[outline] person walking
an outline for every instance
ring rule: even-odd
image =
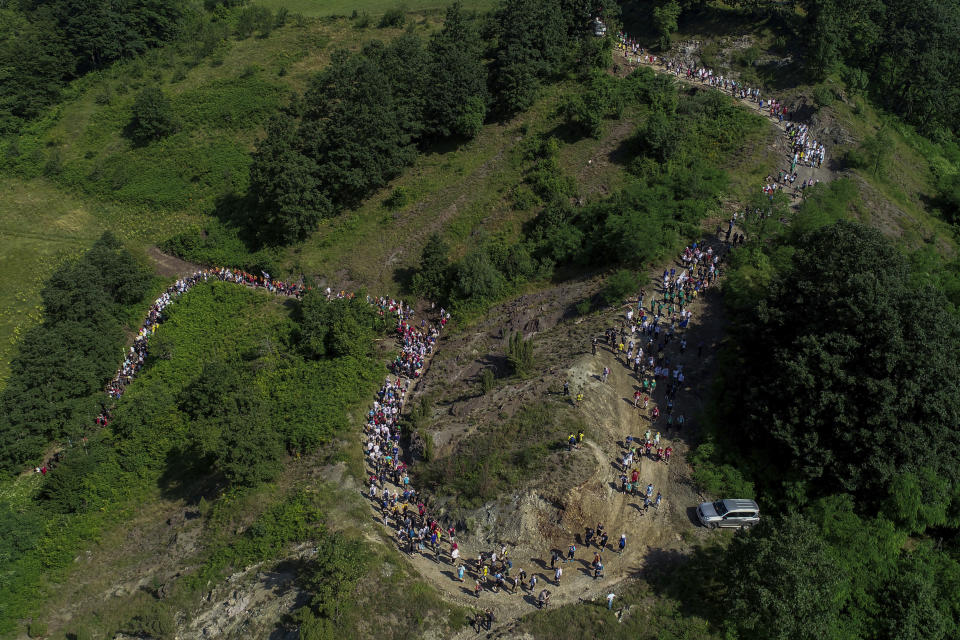
[[[612,604],[615,597],[615,593],[611,592],[606,597],[608,608],[608,610],[612,610]]]
[[[618,555],[623,553],[622,552],[624,551],[626,543],[626,537],[625,533],[622,533],[618,544]]]
[[[563,571],[562,567],[558,566],[555,571],[555,582],[557,586],[559,586]]]

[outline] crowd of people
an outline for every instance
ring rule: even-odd
[[[365,450],[370,474],[367,495],[401,550],[452,568],[452,579],[464,583],[463,590],[480,599],[484,593],[526,594],[537,607],[549,606],[551,589],[561,587],[565,565],[575,562],[579,544],[589,553],[583,570],[595,580],[604,579],[604,554],[624,552],[628,535],[624,531],[612,542],[602,523],[587,528],[565,551],[550,549],[549,572],[527,571],[514,558],[506,544],[466,557],[455,526],[432,511],[429,498],[413,488],[401,445],[405,441],[400,418],[413,383],[421,375],[449,315],[441,308],[439,320],[414,322],[412,309],[390,303],[384,308],[397,313],[397,340],[403,353],[392,366],[396,375],[387,378],[367,416]],[[651,481],[642,479],[640,460],[645,457],[653,463],[669,464],[675,450],[666,437],[680,435],[687,419],[678,405],[678,397],[688,378],[680,359],[690,348],[690,357],[703,358],[704,344],[689,345],[685,334],[693,316],[690,305],[722,276],[722,255],[706,242],[693,242],[682,251],[674,268],[665,269],[652,296],[642,289],[617,326],[609,328],[603,337],[592,338],[594,355],[602,343],[637,381],[633,404],[647,428],[642,436],[625,435],[617,458],[620,490],[629,496],[637,496],[640,515],[661,507],[665,497]],[[489,629],[494,617],[491,608],[477,614],[476,627]],[[571,452],[582,447],[584,432],[571,433],[567,441]],[[725,238],[727,246],[736,246],[736,233],[731,243],[732,219]],[[600,378],[605,382],[613,372],[605,366]],[[571,395],[569,383],[564,383],[564,394]]]
[[[155,300],[116,374],[107,384],[105,391],[112,400],[118,400],[143,366],[148,354],[148,341],[165,318],[164,312],[170,304],[197,284],[211,280],[236,283],[253,288],[263,289],[276,294],[300,298],[306,290],[302,283],[290,283],[273,279],[266,272],[259,276],[241,270],[221,268],[210,268],[199,270],[188,276],[178,279]],[[109,424],[111,413],[108,406],[102,413],[95,418],[95,425],[102,426]]]
[[[375,396],[364,425],[364,450],[370,475],[367,494],[402,550],[453,566],[455,579],[473,584],[471,591],[478,599],[483,592],[529,593],[538,607],[548,606],[551,593],[545,576],[515,565],[507,545],[478,554],[471,563],[462,557],[456,528],[432,513],[429,499],[413,488],[403,450],[402,415],[414,382],[421,377],[451,315],[443,308],[435,318],[415,321],[415,310],[397,299],[368,297],[367,301],[379,308],[381,314],[395,316],[399,354],[390,367],[391,372]],[[661,505],[664,498],[652,483],[641,480],[640,458],[668,465],[674,450],[660,433],[679,434],[685,425],[685,414],[676,406],[678,393],[684,386],[687,375],[679,359],[689,347],[685,334],[693,315],[689,305],[713,285],[721,275],[721,255],[705,243],[695,242],[682,251],[676,267],[665,270],[654,296],[642,289],[618,326],[605,331],[606,346],[636,379],[634,407],[648,426],[642,438],[626,435],[617,456],[620,491],[643,498],[642,514]],[[289,283],[237,270],[215,268],[198,271],[173,283],[154,302],[123,362],[105,390],[112,400],[119,399],[142,367],[148,355],[149,339],[164,320],[168,306],[197,284],[211,280],[230,282],[298,298],[306,291],[302,283]],[[564,564],[575,561],[578,541],[593,555],[588,570],[594,581],[604,578],[604,553],[625,551],[627,536],[622,532],[614,545],[602,523],[598,523],[569,545],[566,555],[552,548],[549,565],[553,575],[552,586],[560,587]],[[647,64],[661,64],[670,72],[714,86],[755,102],[782,122],[787,108],[775,100],[764,103],[760,91],[701,68],[645,55]],[[807,127],[788,123],[787,131],[794,145],[795,162],[820,164],[824,157],[823,145],[810,138]],[[637,42],[621,34],[620,47],[626,55],[645,56]],[[477,625],[490,629],[494,619],[491,608],[477,616]],[[729,238],[735,222],[730,220],[725,239],[730,246],[742,241],[742,234]],[[354,296],[349,292],[326,289],[328,299]],[[570,449],[579,448],[585,435],[570,436]],[[95,419],[101,427],[110,423],[109,409]],[[795,174],[780,171],[779,182],[795,180]],[[703,342],[696,345],[696,358],[703,357]],[[604,366],[602,380],[606,383],[612,371]],[[598,354],[599,337],[592,339],[593,353]],[[661,400],[651,403],[659,387]],[[610,607],[614,593],[606,596]],[[584,394],[577,393],[578,405]]]
[[[422,320],[419,328],[408,319],[401,319],[396,329],[401,348],[391,368],[395,374],[415,379],[419,378],[422,374],[425,363],[433,351],[441,330],[448,320],[450,315],[442,308],[438,324],[427,327],[426,320]]]
[[[776,181],[770,175],[762,187],[763,193],[771,196],[775,191],[792,187],[791,195],[798,198],[803,190],[817,183],[813,178],[799,180],[797,166],[819,168],[826,159],[826,148],[822,140],[818,141],[812,134],[808,125],[789,121],[788,107],[778,99],[765,99],[760,88],[747,86],[741,82],[689,61],[671,59],[647,53],[636,39],[619,32],[617,47],[628,61],[644,64],[660,66],[673,75],[721,90],[736,98],[756,104],[759,111],[764,112],[781,124],[785,123],[785,134],[788,138],[790,169],[780,171]]]

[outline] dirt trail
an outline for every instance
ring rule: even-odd
[[[604,344],[595,356],[585,349],[563,372],[574,394],[582,390],[585,399],[580,409],[587,422],[587,436],[581,449],[567,455],[592,457],[593,461],[584,479],[566,491],[559,517],[548,519],[555,510],[533,491],[516,499],[525,502],[521,517],[530,520],[518,528],[538,530],[543,545],[535,548],[526,541],[508,545],[514,576],[522,569],[539,579],[535,591],[521,589],[515,594],[484,589],[479,599],[472,594],[476,576],[468,570],[464,582],[458,581],[445,543],[441,559],[435,562],[433,553],[407,555],[412,565],[450,601],[471,608],[493,608],[498,621],[499,632],[507,632],[518,619],[536,609],[535,597],[543,587],[549,589],[553,606],[601,598],[626,580],[637,577],[664,552],[686,548],[690,540],[707,536],[706,531],[693,527],[691,512],[701,498],[694,489],[685,457],[689,446],[688,435],[696,426],[692,419],[702,407],[715,345],[720,338],[722,323],[719,294],[713,287],[687,307],[695,314],[685,334],[689,344],[685,354],[675,354],[674,361],[682,363],[688,380],[677,396],[676,411],[688,417],[683,433],[665,431],[665,416],[654,425],[649,416],[657,400],[664,399],[664,383],[654,395],[648,411],[634,409],[633,396],[640,379]],[[632,466],[640,470],[640,485],[654,484],[653,496],[660,490],[665,498],[660,507],[643,511],[643,492],[633,497],[619,491],[617,461],[623,454],[626,435],[641,439],[648,428],[662,431],[661,447],[672,446],[675,453],[669,465],[643,457]],[[595,581],[590,566],[596,546],[587,550],[583,544],[583,532],[601,521],[610,538],[602,554],[606,577]],[[573,541],[578,547],[575,561],[563,564],[564,572],[559,586],[554,583],[554,573],[549,564],[550,548],[564,550]],[[461,559],[471,568],[479,553],[499,550],[499,546],[459,538]],[[627,306],[604,314],[598,326],[611,326],[624,319]],[[662,269],[651,272],[644,286],[648,292],[658,291]],[[628,537],[624,554],[614,552],[621,533]],[[600,374],[604,366],[612,369],[607,383],[602,383]],[[454,637],[472,637],[472,629]],[[697,356],[699,343],[703,344],[703,358]],[[379,510],[372,504],[376,520],[380,520]],[[678,351],[676,340],[670,349]]]
[[[157,246],[152,246],[147,250],[147,254],[155,266],[155,271],[160,275],[168,277],[182,277],[190,275],[200,270],[200,266],[183,260],[174,256],[164,253]]]
[[[780,122],[778,118],[771,117],[767,108],[762,109],[753,101],[732,96],[729,92],[718,89],[693,78],[687,78],[683,73],[679,75],[666,70],[665,66],[660,62],[661,58],[657,57],[658,62],[652,64],[646,60],[646,55],[641,55],[639,58],[628,56],[626,52],[619,51],[619,55],[631,69],[641,66],[651,68],[657,72],[671,77],[681,84],[707,90],[718,91],[738,102],[741,106],[762,116],[775,128],[782,134],[777,137],[777,146],[783,155],[780,166],[771,168],[771,175],[775,176],[780,170],[789,171],[792,159],[792,153],[786,129],[787,120]],[[796,184],[800,184],[811,179],[822,182],[828,182],[834,179],[838,173],[828,168],[830,148],[827,148],[827,157],[820,167],[806,167],[798,164],[795,170],[798,176]],[[791,208],[798,208],[802,200],[799,196],[792,199]],[[769,96],[760,96],[766,101]],[[763,185],[756,185],[759,190]],[[793,191],[788,188],[787,193]]]

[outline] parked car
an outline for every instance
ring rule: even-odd
[[[697,509],[698,518],[703,525],[712,529],[719,527],[737,527],[748,528],[759,522],[759,508],[755,501],[744,499],[725,499],[712,502],[703,502]]]

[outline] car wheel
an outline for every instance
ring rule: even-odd
[[[707,525],[709,529],[714,530],[717,528],[717,524],[712,522]]]
[[[748,530],[752,528],[753,524],[754,523],[746,523],[748,524],[743,524],[742,527],[743,529]]]

